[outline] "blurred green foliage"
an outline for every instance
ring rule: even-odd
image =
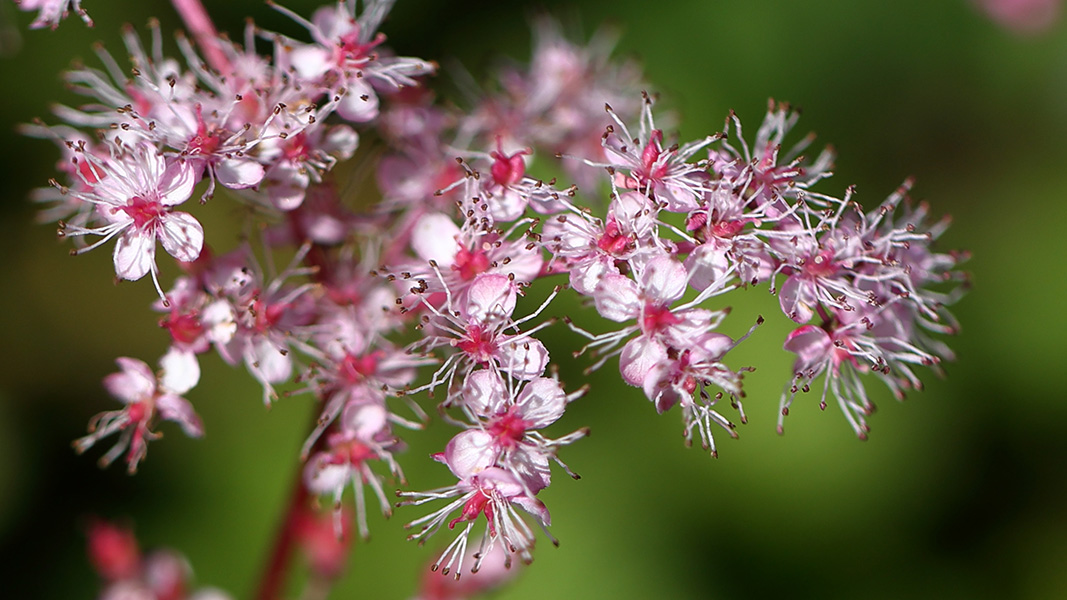
[[[542,542],[534,565],[498,598],[851,598],[1046,598],[1067,596],[1067,535],[1064,336],[1064,224],[1067,218],[1067,27],[1033,37],[1018,37],[985,20],[966,0],[893,2],[732,0],[546,2],[538,6],[485,1],[449,2],[402,0],[385,28],[396,50],[485,73],[503,54],[525,58],[530,16],[547,9],[581,37],[607,21],[620,30],[619,54],[640,59],[665,104],[678,112],[682,139],[717,131],[731,107],[754,134],[769,96],[806,108],[798,133],[813,130],[838,149],[837,174],[820,189],[835,195],[854,182],[865,205],[875,205],[909,174],[917,177],[916,195],[956,218],[941,247],[970,249],[974,289],[954,310],[963,325],[947,380],[928,377],[928,389],[899,404],[881,390],[870,442],[859,443],[834,407],[821,414],[813,397],[800,397],[781,437],[774,434],[778,396],[791,368],[780,342],[789,327],[764,288],[731,297],[738,334],[760,313],[772,318],[734,358],[733,366],[759,365],[746,379],[748,423],[736,442],[721,434],[719,460],[682,446],[677,414],[658,416],[639,391],[622,387],[611,365],[589,378],[594,390],[570,409],[558,432],[589,425],[594,434],[564,454],[583,479],[573,482],[560,473],[544,495],[561,548]],[[188,395],[205,419],[207,438],[190,441],[168,426],[137,477],[94,467],[95,455],[75,457],[69,446],[92,414],[114,407],[99,383],[119,355],[154,361],[168,342],[147,307],[155,295],[145,282],[115,286],[107,250],[72,259],[47,226],[35,226],[27,192],[52,176],[56,153],[48,143],[17,136],[14,126],[47,115],[53,101],[75,102],[57,75],[76,57],[93,64],[91,44],[98,38],[119,55],[118,24],[159,16],[166,32],[178,25],[167,2],[84,2],[98,25],[93,31],[72,19],[55,32],[26,30],[30,17],[0,0],[5,55],[0,58],[0,188],[5,235],[0,238],[0,333],[0,588],[8,598],[91,598],[97,584],[84,555],[83,524],[91,515],[132,520],[145,547],[169,545],[187,554],[201,583],[225,587],[239,598],[250,595],[291,485],[311,404],[308,397],[285,398],[266,411],[250,378],[209,358],[201,385]],[[417,513],[405,508],[390,522],[372,516],[373,541],[356,545],[348,574],[333,598],[403,598],[410,595],[433,549],[406,543],[401,525]],[[425,458],[442,447],[450,431],[439,423],[409,436],[410,450],[401,458],[412,486],[423,490],[447,482],[448,472]],[[248,14],[267,29],[300,31],[256,0],[208,3],[222,29],[238,35]],[[206,208],[206,229],[235,218],[236,210],[221,197]],[[581,362],[565,359],[561,376],[573,388],[582,383]],[[562,358],[575,340],[559,326],[549,345]],[[592,315],[573,304],[552,307],[592,323]],[[293,0],[285,4],[308,15],[316,3]]]

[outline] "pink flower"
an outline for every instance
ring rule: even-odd
[[[180,396],[196,385],[199,378],[199,369],[193,356],[173,350],[160,361],[164,372],[159,379],[144,362],[130,358],[120,358],[116,361],[122,370],[105,378],[104,387],[125,405],[124,409],[97,414],[89,423],[89,434],[75,441],[74,447],[80,453],[88,449],[101,439],[114,434],[119,434],[119,441],[100,460],[101,466],[107,466],[125,452],[128,469],[132,474],[147,452],[147,443],[161,436],[152,429],[159,419],[177,422],[189,437],[200,437],[203,433],[201,422],[190,403]]]
[[[357,526],[362,537],[368,537],[364,486],[369,486],[378,501],[383,514],[389,516],[392,512],[390,503],[386,498],[382,483],[382,476],[371,470],[371,464],[378,462],[384,463],[393,475],[402,479],[402,473],[391,452],[399,448],[399,442],[388,429],[388,413],[384,406],[384,398],[365,393],[362,399],[348,403],[341,421],[339,431],[328,435],[326,448],[310,457],[304,469],[304,480],[309,490],[315,494],[329,495],[335,508],[335,534],[343,533],[342,523],[341,498],[346,488],[352,486],[355,495]]]
[[[104,162],[83,152],[83,157],[105,175],[90,190],[69,192],[81,200],[96,205],[96,218],[103,223],[95,227],[64,226],[60,228],[64,236],[99,235],[101,239],[74,253],[79,254],[97,247],[118,235],[114,256],[115,273],[123,279],[137,280],[150,272],[160,298],[165,298],[158,281],[155,251],[157,240],[172,257],[183,262],[192,262],[199,256],[204,242],[204,234],[200,223],[188,213],[172,211],[174,206],[184,203],[191,195],[195,180],[192,168],[184,161],[166,159],[147,147],[139,145],[128,149],[114,147],[114,156]]]
[[[1059,18],[1062,8],[1062,0],[973,0],[990,18],[1007,28],[1021,34],[1036,34],[1047,30],[1053,26]]]
[[[475,521],[484,515],[486,527],[482,545],[484,551],[475,561],[472,571],[477,571],[483,557],[499,544],[508,552],[517,554],[524,563],[531,562],[534,543],[533,531],[515,508],[522,509],[544,528],[550,525],[550,516],[544,504],[532,496],[514,475],[501,468],[485,465],[480,461],[469,461],[467,449],[454,447],[438,459],[444,461],[460,481],[452,486],[427,492],[399,492],[400,497],[412,498],[402,502],[403,505],[418,505],[438,499],[452,499],[447,505],[428,515],[410,522],[404,527],[411,528],[420,527],[419,531],[409,536],[410,540],[420,540],[435,534],[446,522],[450,530],[463,523],[462,530],[434,564],[433,571],[443,567],[445,575],[453,571],[459,573],[463,568],[463,561]],[[453,519],[447,520],[458,509],[461,513]]]
[[[303,82],[321,87],[331,95],[341,95],[336,111],[344,118],[356,122],[366,122],[375,119],[379,112],[379,99],[373,83],[386,90],[394,91],[402,87],[417,84],[414,78],[433,73],[436,68],[434,64],[414,58],[386,56],[380,47],[385,41],[385,35],[377,32],[378,27],[391,8],[392,1],[371,0],[364,3],[363,9],[357,17],[355,2],[338,2],[335,6],[318,8],[310,22],[287,9],[273,5],[277,9],[306,27],[314,40],[314,44],[304,44],[290,40],[282,48],[284,58]]]
[[[510,278],[494,273],[484,273],[477,276],[458,301],[449,294],[445,304],[440,310],[423,299],[424,305],[435,317],[427,317],[422,327],[435,332],[412,345],[409,350],[422,352],[448,346],[456,349],[433,375],[429,383],[412,391],[432,390],[442,383],[447,383],[449,390],[445,404],[450,404],[458,392],[451,384],[458,373],[462,381],[478,365],[520,380],[531,380],[542,375],[549,362],[549,354],[545,346],[532,335],[552,323],[547,321],[521,332],[518,326],[538,316],[541,309],[517,321],[512,318],[519,290]],[[541,308],[555,296],[555,290]]]
[[[550,484],[549,459],[559,460],[555,455],[555,448],[572,443],[586,434],[586,430],[580,430],[558,440],[547,439],[537,431],[549,426],[561,417],[568,403],[583,394],[584,390],[570,396],[565,394],[560,383],[554,379],[539,377],[527,382],[519,392],[519,384],[507,385],[499,374],[484,369],[470,373],[464,383],[460,405],[478,427],[458,434],[448,446],[452,448],[457,444],[464,446],[469,459],[502,467],[520,479],[534,493]],[[446,455],[456,456],[455,452],[446,451]]]
[[[95,24],[84,9],[80,5],[81,0],[15,0],[15,4],[25,11],[38,10],[38,15],[30,25],[33,29],[42,28],[47,26],[56,29],[61,21],[67,17],[72,8],[90,28]]]
[[[614,127],[609,127],[604,137],[604,148],[608,158],[609,166],[621,169],[614,182],[620,187],[639,191],[647,196],[657,205],[662,205],[670,212],[685,212],[696,209],[707,188],[709,177],[706,171],[700,164],[688,162],[700,150],[717,139],[712,135],[680,146],[676,144],[664,148],[662,130],[656,129],[652,115],[652,99],[645,93],[638,135],[632,135],[624,123],[609,106],[608,111],[620,131],[616,132]]]
[[[598,284],[594,297],[598,312],[606,318],[619,322],[636,319],[639,324],[625,328],[616,334],[620,342],[629,333],[640,331],[640,335],[629,341],[621,351],[620,368],[624,381],[631,385],[641,387],[656,364],[666,359],[671,349],[681,349],[695,345],[708,345],[708,353],[714,355],[719,343],[719,336],[709,334],[725,314],[692,307],[695,301],[671,309],[670,304],[681,298],[689,280],[683,265],[667,256],[661,255],[649,261],[638,274],[639,282],[617,274],[605,275]]]

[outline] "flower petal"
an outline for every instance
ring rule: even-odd
[[[192,215],[182,212],[174,212],[165,214],[160,217],[160,228],[156,231],[160,241],[166,251],[177,260],[184,262],[191,262],[198,258],[203,247],[204,239],[204,233],[201,225]]]
[[[130,227],[118,238],[115,248],[113,257],[116,274],[120,277],[127,280],[138,280],[148,273],[154,266],[155,236],[152,232],[146,229],[139,229]]]
[[[559,382],[549,378],[539,377],[529,382],[519,394],[516,399],[516,404],[519,409],[522,419],[527,423],[528,429],[540,429],[546,427],[560,418],[566,407],[566,396]]]
[[[160,360],[160,366],[162,370],[160,381],[161,387],[177,395],[183,395],[198,384],[201,372],[195,353],[173,347]]]

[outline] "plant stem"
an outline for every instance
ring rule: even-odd
[[[214,25],[200,0],[172,0],[173,5],[200,48],[209,67],[223,75],[227,75],[233,70],[228,58],[222,50],[221,43]]]
[[[289,567],[296,544],[296,527],[302,512],[310,497],[308,490],[304,484],[301,469],[297,469],[296,483],[287,508],[285,518],[278,530],[269,560],[264,570],[255,599],[260,600],[278,600],[283,592]]]

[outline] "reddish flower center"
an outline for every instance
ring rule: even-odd
[[[302,131],[288,137],[283,145],[283,156],[288,160],[298,162],[308,158],[310,150],[306,134]]]
[[[529,424],[515,414],[515,407],[510,407],[506,412],[495,417],[487,430],[502,445],[507,448],[514,448],[517,443],[524,437]]]
[[[257,298],[252,304],[251,310],[254,317],[254,328],[259,333],[263,333],[275,325],[276,325],[290,305],[285,303],[272,304],[268,304]]]
[[[475,361],[483,364],[488,363],[496,352],[497,348],[493,332],[489,330],[484,330],[477,324],[467,326],[466,336],[453,344]]]
[[[720,221],[713,224],[710,228],[711,235],[721,238],[731,238],[744,228],[745,222],[740,220],[733,220],[729,221]]]
[[[495,528],[493,522],[493,515],[494,511],[489,496],[486,492],[480,490],[465,503],[462,512],[460,516],[450,521],[448,525],[449,529],[454,529],[455,525],[461,522],[472,521],[478,517],[478,515],[484,512],[489,525],[490,535],[496,535]]]
[[[833,260],[834,253],[828,249],[819,252],[806,261],[803,266],[804,272],[811,277],[827,277],[831,276],[837,272],[838,266]]]
[[[362,45],[359,41],[359,28],[357,24],[350,32],[341,37],[335,51],[335,60],[339,67],[356,66],[365,62],[373,57],[372,50],[386,41],[386,36],[380,32],[369,42]]]
[[[634,243],[634,237],[624,234],[613,216],[609,216],[605,224],[604,233],[597,239],[597,247],[607,253],[618,256],[633,247]]]
[[[350,354],[346,354],[340,366],[340,372],[344,378],[348,383],[353,384],[360,382],[376,372],[378,367],[378,362],[382,355],[382,351],[375,351],[361,356],[357,356]]]
[[[213,154],[221,143],[221,139],[217,132],[213,130],[209,132],[208,128],[202,117],[202,106],[198,104],[195,107],[197,119],[197,134],[189,141],[187,150],[192,154]]]
[[[170,316],[164,319],[160,324],[164,327],[168,329],[174,341],[185,344],[189,344],[197,340],[202,333],[203,329],[196,313],[187,313],[181,314],[173,311]]]
[[[88,533],[89,558],[100,575],[109,580],[119,580],[135,577],[140,567],[140,554],[136,540],[130,530],[102,522],[95,522],[90,525]]]
[[[151,408],[146,402],[136,402],[128,405],[126,410],[129,420],[128,424],[137,424],[141,423],[146,419],[150,412]]]
[[[523,177],[525,173],[525,164],[522,156],[531,153],[527,150],[522,150],[511,155],[507,155],[503,152],[499,136],[497,139],[497,150],[490,154],[494,161],[491,167],[491,173],[494,180],[498,185],[505,186],[512,185],[520,181]]]
[[[679,323],[680,319],[672,313],[667,305],[654,305],[647,302],[643,312],[642,321],[642,327],[644,332],[649,334],[661,332],[668,327]]]
[[[153,223],[163,215],[165,211],[164,207],[157,201],[151,200],[147,200],[139,196],[135,196],[129,200],[127,204],[121,208],[134,222],[136,228],[141,229]]]
[[[667,167],[666,162],[657,166],[656,164],[663,152],[661,147],[663,136],[662,130],[652,130],[649,141],[646,145],[642,152],[641,161],[641,166],[634,174],[640,183],[646,185],[654,181],[661,179],[667,172]]]
[[[470,281],[480,274],[488,270],[490,264],[490,260],[484,251],[478,250],[472,251],[466,248],[460,248],[455,257],[451,268],[459,273],[461,278],[466,281]]]

